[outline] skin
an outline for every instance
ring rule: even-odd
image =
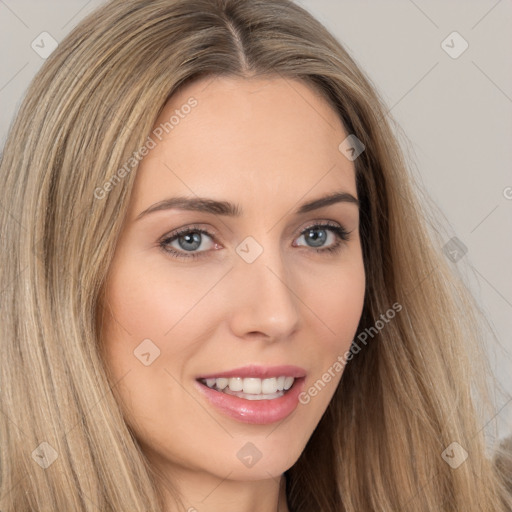
[[[106,361],[116,383],[115,390],[129,425],[151,463],[181,492],[184,510],[262,512],[287,511],[283,473],[296,462],[328,405],[342,374],[342,370],[306,405],[301,405],[282,422],[265,425],[247,424],[228,417],[208,403],[196,388],[196,377],[251,364],[301,366],[307,373],[304,389],[308,389],[350,348],[363,308],[365,279],[359,232],[359,212],[356,203],[341,202],[299,215],[292,213],[300,204],[341,190],[357,197],[354,164],[337,149],[347,135],[337,114],[318,93],[302,82],[277,78],[221,78],[197,80],[172,96],[155,126],[166,120],[192,96],[199,102],[140,163],[126,217],[107,280],[102,335]],[[235,203],[244,211],[240,218],[174,209],[152,212],[137,220],[138,215],[156,202],[178,195],[206,197]],[[193,225],[208,230],[213,237],[202,236],[197,258],[176,258],[162,249],[158,242],[176,229]],[[340,240],[339,251],[318,253],[303,231],[316,222],[340,224],[350,233],[348,241]],[[264,249],[261,255],[250,265],[234,249],[249,235]],[[150,339],[161,353],[148,367],[133,355],[143,339]],[[262,458],[250,469],[240,462],[236,453],[249,441],[262,453]],[[337,244],[336,233],[321,228],[313,233],[327,236],[323,247]],[[169,512],[178,510],[168,490],[164,488]],[[188,255],[175,239],[170,246]]]

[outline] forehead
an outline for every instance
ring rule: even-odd
[[[309,192],[313,195],[336,188],[345,190],[356,196],[354,165],[339,151],[339,145],[347,136],[339,117],[325,98],[316,90],[302,81],[280,78],[253,78],[249,79],[218,77],[193,82],[174,94],[163,109],[150,135],[156,145],[140,164],[135,183],[134,199],[139,209],[170,194],[194,195],[224,198],[235,195],[238,201],[254,202],[257,197],[268,197],[294,203]]]

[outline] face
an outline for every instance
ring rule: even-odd
[[[337,149],[348,134],[328,102],[302,82],[280,79],[209,78],[192,83],[171,98],[150,136],[152,148],[139,165],[126,219],[107,278],[102,329],[103,355],[117,385],[114,389],[127,423],[152,462],[171,471],[207,474],[220,478],[255,480],[281,474],[295,463],[327,407],[343,372],[338,358],[349,349],[362,312],[365,280],[359,232],[359,219],[354,164]],[[320,380],[315,396],[306,392]]]

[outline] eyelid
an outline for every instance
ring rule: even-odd
[[[316,227],[326,227],[341,228],[345,231],[345,227],[340,223],[335,221],[321,220],[314,220],[299,229],[298,234],[301,235],[306,231],[309,229]]]
[[[197,232],[208,236],[213,239],[218,236],[218,231],[211,227],[206,228],[199,224],[192,224],[183,227],[172,230],[161,237],[158,242],[165,242],[178,237],[181,235],[186,234],[190,232]]]

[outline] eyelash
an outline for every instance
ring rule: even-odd
[[[169,244],[180,237],[188,234],[197,233],[203,234],[208,236],[214,240],[214,236],[207,231],[199,227],[194,226],[190,226],[185,228],[180,229],[165,236],[159,243],[160,248],[165,252],[177,258],[187,259],[201,257],[209,251],[203,251],[184,253],[173,248],[169,248]],[[337,241],[333,245],[323,248],[319,248],[309,247],[318,253],[329,253],[333,254],[339,252],[343,243],[350,240],[350,232],[346,231],[345,228],[337,224],[325,223],[316,223],[307,227],[301,232],[299,236],[305,235],[308,231],[316,229],[325,229],[331,231],[337,237]]]

